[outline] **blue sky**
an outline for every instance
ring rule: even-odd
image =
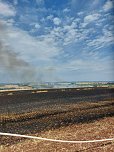
[[[114,1],[112,0],[47,0],[0,0],[0,68],[0,82],[8,82],[49,81],[105,81],[114,80],[114,69],[113,67],[114,61]]]

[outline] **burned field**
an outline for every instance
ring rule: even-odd
[[[1,92],[0,95],[0,132],[14,133],[23,134],[39,134],[42,132],[68,126],[78,124],[91,123],[97,120],[108,117],[113,117],[114,115],[114,89],[112,88],[83,88],[79,89],[58,89],[40,90],[18,91]],[[16,138],[10,137],[2,137],[4,136],[0,137],[0,141],[1,145],[11,145],[20,141],[20,138]]]

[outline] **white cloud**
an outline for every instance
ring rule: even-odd
[[[77,18],[70,20],[70,19],[69,17],[70,22],[66,23],[68,22],[65,22],[61,25],[63,26],[59,26],[52,28],[54,29],[49,29],[48,27],[49,31],[48,29],[49,34],[54,40],[60,44],[61,44],[62,47],[64,47],[64,45],[68,45],[68,44],[77,42],[83,39],[84,39],[85,35],[82,35],[82,30],[81,32],[79,28],[78,30],[78,25],[80,21],[80,20],[81,19]],[[85,34],[84,32],[83,34]]]
[[[41,26],[37,23],[35,25],[36,30],[37,28],[38,30]]]
[[[92,7],[98,5],[99,4],[99,0],[94,0],[92,4]]]
[[[57,17],[56,16],[53,20],[54,24],[56,25],[60,25],[61,24],[61,20]]]
[[[53,19],[53,15],[49,15],[48,17],[47,15],[47,20],[52,20]]]
[[[45,69],[44,74],[45,74],[46,69],[56,69],[60,72],[66,69],[67,73],[71,70],[75,70],[86,71],[96,71],[106,69],[106,62],[100,62],[99,58],[98,49],[108,46],[114,42],[114,38],[111,31],[113,27],[109,28],[101,30],[100,28],[104,27],[103,23],[107,20],[107,17],[105,17],[105,13],[103,14],[97,14],[101,11],[95,13],[95,11],[87,15],[87,11],[85,9],[82,13],[81,10],[77,10],[77,12],[74,12],[76,16],[70,17],[70,13],[62,18],[56,17],[54,19],[53,12],[49,12],[46,14],[52,13],[46,17],[42,15],[42,22],[40,18],[38,23],[38,18],[41,16],[38,14],[44,11],[39,11],[40,7],[37,14],[35,9],[32,10],[28,7],[24,14],[20,14],[20,18],[19,21],[21,26],[24,23],[30,25],[31,31],[27,32],[13,26],[14,20],[10,19],[3,23],[4,25],[7,24],[6,31],[5,33],[0,32],[1,38],[7,46],[17,53],[19,58],[21,58],[28,63],[29,63],[35,67],[43,73],[43,69]],[[1,4],[7,5],[7,9],[1,11],[1,6],[0,9],[0,14],[7,16],[13,16],[13,12],[15,15],[15,9],[10,5],[6,3],[3,3],[0,1]],[[50,19],[55,25],[58,25],[53,27],[52,23],[47,25]],[[102,23],[98,30],[96,28],[96,22],[99,26],[101,21]],[[82,52],[85,48],[87,56],[86,58]],[[42,28],[40,33],[45,35],[38,35],[39,28]],[[37,4],[43,4],[41,0],[37,0]],[[64,14],[71,10],[67,9],[63,10]],[[85,26],[90,23],[94,23],[92,25],[88,26],[89,28]],[[93,50],[87,53],[87,50],[90,50],[91,47]],[[31,33],[34,35],[37,35],[37,37],[29,35]],[[17,4],[17,0],[12,0],[15,1],[15,5]],[[77,14],[80,16],[76,19]],[[63,60],[68,59],[67,62]],[[102,22],[103,18],[105,21]],[[42,33],[42,29],[44,30]],[[95,1],[98,2],[98,0]],[[96,52],[93,51],[96,50]],[[8,11],[9,8],[9,13]]]
[[[84,17],[84,22],[81,23],[81,27],[84,28],[89,24],[93,22],[98,21],[100,17],[100,14],[96,13],[92,14],[91,14]]]
[[[44,0],[36,0],[37,5],[44,5]]]
[[[27,32],[24,31],[19,29],[20,28],[15,28],[11,26],[7,26],[5,29],[5,32],[1,33],[1,37],[4,41],[4,43],[8,45],[17,53],[24,59],[28,61],[30,60],[31,62],[48,61],[53,59],[53,57],[54,57],[60,53],[60,49],[61,48],[57,47],[56,42],[48,36],[45,36],[39,39],[39,38],[34,37],[30,36]],[[3,22],[4,26],[6,26],[6,23]]]
[[[68,24],[63,26],[63,29],[62,30],[65,34],[63,38],[63,45],[67,45],[71,43],[77,43],[81,40],[84,40],[86,36],[87,35],[89,30],[84,31],[84,29],[80,26],[81,20],[78,18],[76,18],[73,20],[72,21],[68,26]]]
[[[66,8],[62,11],[65,13],[71,12],[70,11],[70,9]]]
[[[78,12],[77,15],[81,16],[85,13],[81,11],[82,12]]]
[[[95,49],[99,49],[104,47],[108,47],[109,45],[114,44],[114,36],[111,31],[108,30],[104,28],[103,31],[103,35],[99,35],[98,37],[93,40],[88,40],[90,41],[86,44],[90,47],[93,47]]]
[[[88,24],[88,23],[98,20],[100,16],[100,14],[96,14],[98,13],[94,14],[91,14],[87,16],[84,18],[84,22]]]
[[[17,5],[18,4],[18,0],[13,0],[14,5]]]
[[[105,4],[103,8],[105,12],[106,11],[107,11],[113,8],[113,1],[109,0],[105,3]]]
[[[84,57],[86,54],[87,58],[88,59],[84,59],[78,58],[77,57],[72,59],[73,60],[69,60],[69,62],[62,65],[61,66],[61,70],[64,69],[68,69],[72,71],[74,70],[74,71],[76,70],[84,72],[82,73],[95,72],[101,72],[99,73],[105,72],[112,71],[113,67],[112,66],[113,64],[111,63],[114,63],[114,59],[113,61],[111,58],[107,59],[107,57],[105,57],[101,59],[102,58],[98,58],[95,56],[100,56],[95,52],[91,52],[93,51],[87,52],[87,49],[85,54],[82,54]],[[88,54],[89,52],[89,56]]]
[[[33,26],[31,27],[34,28],[38,29],[42,26],[37,22],[33,22],[29,25]]]
[[[70,28],[65,36],[64,41],[64,45],[67,45],[75,41],[77,37],[78,33],[77,32],[74,28]]]
[[[42,26],[38,23],[31,23],[30,26],[31,24],[31,28],[29,32],[30,33],[32,34],[38,32],[41,27]]]
[[[6,3],[4,3],[0,1],[0,15],[7,16],[15,16],[16,12],[13,6],[10,5]]]

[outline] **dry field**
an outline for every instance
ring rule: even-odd
[[[54,139],[73,140],[88,140],[101,139],[114,137],[114,117],[108,117],[103,119],[90,123],[76,124],[75,124],[58,128],[59,129],[52,129],[48,131],[42,132],[38,134],[34,134],[35,136],[39,136]],[[93,143],[81,144],[60,143],[51,142],[47,141],[35,140],[29,140],[27,139],[23,141],[18,142],[20,143],[9,145],[11,146],[6,146],[2,145],[0,151],[1,152],[44,152],[114,152],[114,141],[112,142]],[[17,138],[15,137],[11,137],[15,140]]]
[[[89,140],[109,138],[114,137],[114,90],[106,89],[98,90],[100,89],[93,90],[89,90],[80,90],[64,92],[44,92],[41,94],[38,92],[26,93],[21,93],[4,94],[0,95],[0,132],[5,132],[23,134],[39,136],[47,138],[55,139],[68,140]],[[0,142],[1,146],[0,148],[0,152],[52,152],[84,152],[82,151],[89,152],[114,152],[114,142],[108,142],[85,144],[58,143],[46,141],[35,140],[31,140],[14,137],[0,136]]]

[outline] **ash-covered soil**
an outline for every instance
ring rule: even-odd
[[[22,134],[34,134],[39,133],[42,131],[44,131],[52,129],[59,128],[63,126],[69,126],[73,124],[84,123],[89,123],[102,118],[110,116],[114,116],[114,89],[108,88],[85,88],[81,89],[61,89],[39,90],[32,90],[26,91],[8,92],[0,93],[0,132],[6,132]],[[1,137],[0,140],[1,145],[10,145],[16,142],[20,142],[20,138],[15,139],[10,137]]]
[[[29,112],[36,110],[38,111],[42,109],[48,109],[52,108],[61,109],[61,104],[64,111],[64,107],[63,106],[70,103],[71,104],[83,101],[97,102],[98,101],[110,100],[110,99],[114,98],[114,89],[104,88],[81,88],[79,89],[58,89],[40,90],[34,90],[22,91],[18,91],[4,92],[0,93],[0,114],[22,113]]]

